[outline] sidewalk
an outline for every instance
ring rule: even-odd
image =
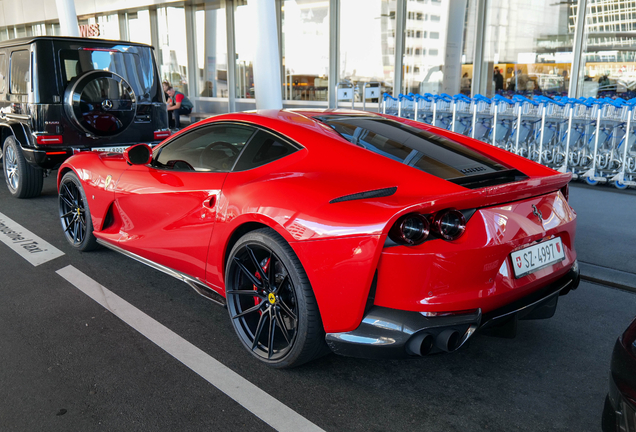
[[[583,279],[636,292],[636,190],[619,191],[609,187],[601,186],[593,187],[574,182],[570,186],[570,204],[577,213],[577,235],[575,243]]]

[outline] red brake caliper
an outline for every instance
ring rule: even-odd
[[[262,265],[262,267],[264,272],[268,272],[268,268],[270,263],[270,258],[267,258],[266,264]],[[258,297],[253,297],[255,306],[256,305],[258,305],[261,299]],[[255,272],[255,276],[258,280],[262,279],[261,275],[259,271]],[[258,291],[258,287],[254,284],[253,287],[254,291]],[[259,310],[259,314],[263,315],[262,314],[262,311]]]

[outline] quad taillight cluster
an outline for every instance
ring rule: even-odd
[[[466,227],[466,220],[463,214],[459,210],[451,208],[440,211],[432,215],[425,215],[417,213],[410,213],[399,218],[392,227],[389,233],[389,237],[395,242],[399,244],[410,245],[419,245],[432,236],[438,237],[448,241],[454,241],[461,237],[465,231]]]

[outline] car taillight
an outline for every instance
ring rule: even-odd
[[[168,138],[171,134],[172,133],[168,130],[164,131],[159,130],[161,131],[154,131],[154,139],[157,140],[162,140]]]
[[[430,231],[430,225],[427,219],[423,215],[417,214],[407,214],[396,221],[389,233],[389,237],[396,243],[410,245],[416,245],[421,243],[426,240]]]
[[[466,228],[466,221],[464,215],[456,209],[448,209],[440,211],[436,214],[433,220],[433,231],[445,240],[450,241],[456,240],[463,235]]]
[[[560,189],[560,190],[566,201],[567,202],[569,202],[569,184],[566,184],[565,186]]]
[[[39,135],[36,139],[37,144],[39,145],[58,144],[62,144],[63,142],[63,137],[60,135]]]
[[[631,324],[623,334],[620,339],[621,343],[625,349],[632,352],[636,358],[636,319],[634,319]]]

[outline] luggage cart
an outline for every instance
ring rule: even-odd
[[[609,179],[610,183],[618,189],[625,189],[630,186],[636,186],[636,131],[634,130],[636,117],[636,109],[634,109],[634,103],[627,101],[624,106],[623,117],[625,121],[625,133],[617,149],[620,160],[620,167],[617,173]]]
[[[472,120],[472,115],[470,110],[471,106],[471,99],[463,94],[458,94],[452,97],[453,103],[452,119],[450,131],[466,135],[470,132]]]
[[[382,113],[389,115],[398,116],[399,107],[399,103],[398,99],[394,97],[387,93],[384,93],[382,99]]]
[[[336,107],[338,107],[340,101],[351,101],[351,109],[354,109],[355,94],[355,90],[354,86],[351,82],[343,81],[335,85],[336,97]]]
[[[414,97],[414,117],[416,121],[418,121],[429,124],[432,124],[435,110],[435,102],[434,98],[428,96],[424,96],[417,94]]]
[[[415,118],[414,103],[414,98],[408,95],[400,94],[398,96],[398,116],[404,118],[413,120]]]
[[[471,101],[470,110],[472,117],[470,132],[471,138],[477,139],[485,142],[489,142],[489,135],[491,131],[493,123],[493,115],[491,111],[491,107],[492,101],[488,98],[479,94],[477,94]]]
[[[607,183],[610,177],[615,175],[619,167],[620,161],[615,157],[620,139],[624,131],[621,127],[624,115],[623,116],[624,107],[618,102],[607,100],[599,100],[593,104],[598,107],[596,114],[596,126],[593,143],[593,149],[588,147],[589,152],[586,156],[586,161],[589,161],[588,168],[581,176],[585,182],[591,185],[595,185],[599,183]]]
[[[362,106],[363,111],[366,111],[366,104],[367,100],[371,99],[372,101],[375,99],[379,101],[380,97],[381,87],[379,82],[372,81],[367,83],[367,82],[363,83],[362,88],[362,98],[363,108]],[[378,112],[381,108],[381,104],[378,104]]]
[[[487,142],[500,148],[506,149],[510,140],[516,119],[516,106],[513,101],[500,95],[495,95],[490,106],[493,117],[490,138]]]

